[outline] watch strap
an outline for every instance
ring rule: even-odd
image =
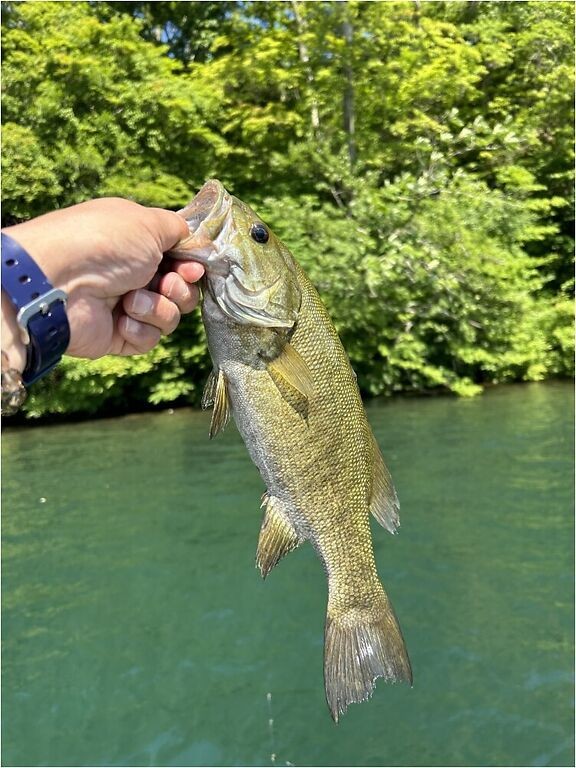
[[[53,287],[43,272],[24,248],[8,235],[1,233],[2,286],[16,310],[18,323],[26,349],[27,356],[25,369],[22,375],[23,382],[27,386],[44,376],[58,363],[68,346],[70,339],[70,331],[65,308],[66,295],[64,291]]]

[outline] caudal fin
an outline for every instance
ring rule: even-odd
[[[345,712],[349,704],[366,700],[372,695],[376,679],[381,677],[390,682],[404,681],[412,684],[412,671],[408,655],[399,625],[386,595],[383,591],[377,608],[354,607],[344,612],[332,612],[329,605],[325,631],[324,675],[327,702],[334,721],[338,722],[339,716]]]

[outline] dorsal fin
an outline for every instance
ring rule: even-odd
[[[261,505],[265,510],[258,543],[256,559],[256,564],[264,578],[279,561],[283,557],[298,546],[303,540],[297,533],[284,510],[280,500],[266,492],[263,496]]]
[[[399,501],[389,472],[385,464],[378,445],[374,437],[372,437],[374,456],[374,471],[370,510],[374,517],[385,529],[394,534],[399,526]]]

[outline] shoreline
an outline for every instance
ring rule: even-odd
[[[1,433],[17,429],[68,425],[152,414],[165,414],[172,415],[181,410],[204,411],[199,405],[176,402],[159,406],[152,405],[130,409],[107,408],[98,413],[87,414],[85,413],[51,414],[36,418],[27,417],[24,410],[12,416],[2,418]],[[565,386],[570,383],[574,392],[575,380],[570,377],[555,377],[538,381],[520,381],[496,383],[487,383],[482,385],[482,392],[472,397],[463,397],[446,390],[408,390],[387,395],[365,396],[361,397],[368,412],[373,405],[401,400],[448,398],[463,401],[472,401],[490,392],[504,388],[546,385],[556,385]]]

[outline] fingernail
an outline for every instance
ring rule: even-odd
[[[166,288],[166,297],[175,302],[184,301],[188,298],[188,290],[186,286],[182,286],[181,281],[176,277],[169,282]]]
[[[153,301],[150,296],[143,292],[138,291],[134,294],[131,305],[131,312],[135,314],[144,315],[150,313],[154,307]]]
[[[126,331],[129,335],[136,336],[140,335],[142,332],[144,327],[142,323],[132,318],[127,316],[125,323],[125,327]]]
[[[172,279],[166,278],[164,289],[165,297],[171,300],[173,299],[173,290],[177,282],[176,278]]]
[[[179,291],[179,295],[178,296],[177,301],[184,302],[188,300],[190,296],[189,290],[187,286],[185,287]]]

